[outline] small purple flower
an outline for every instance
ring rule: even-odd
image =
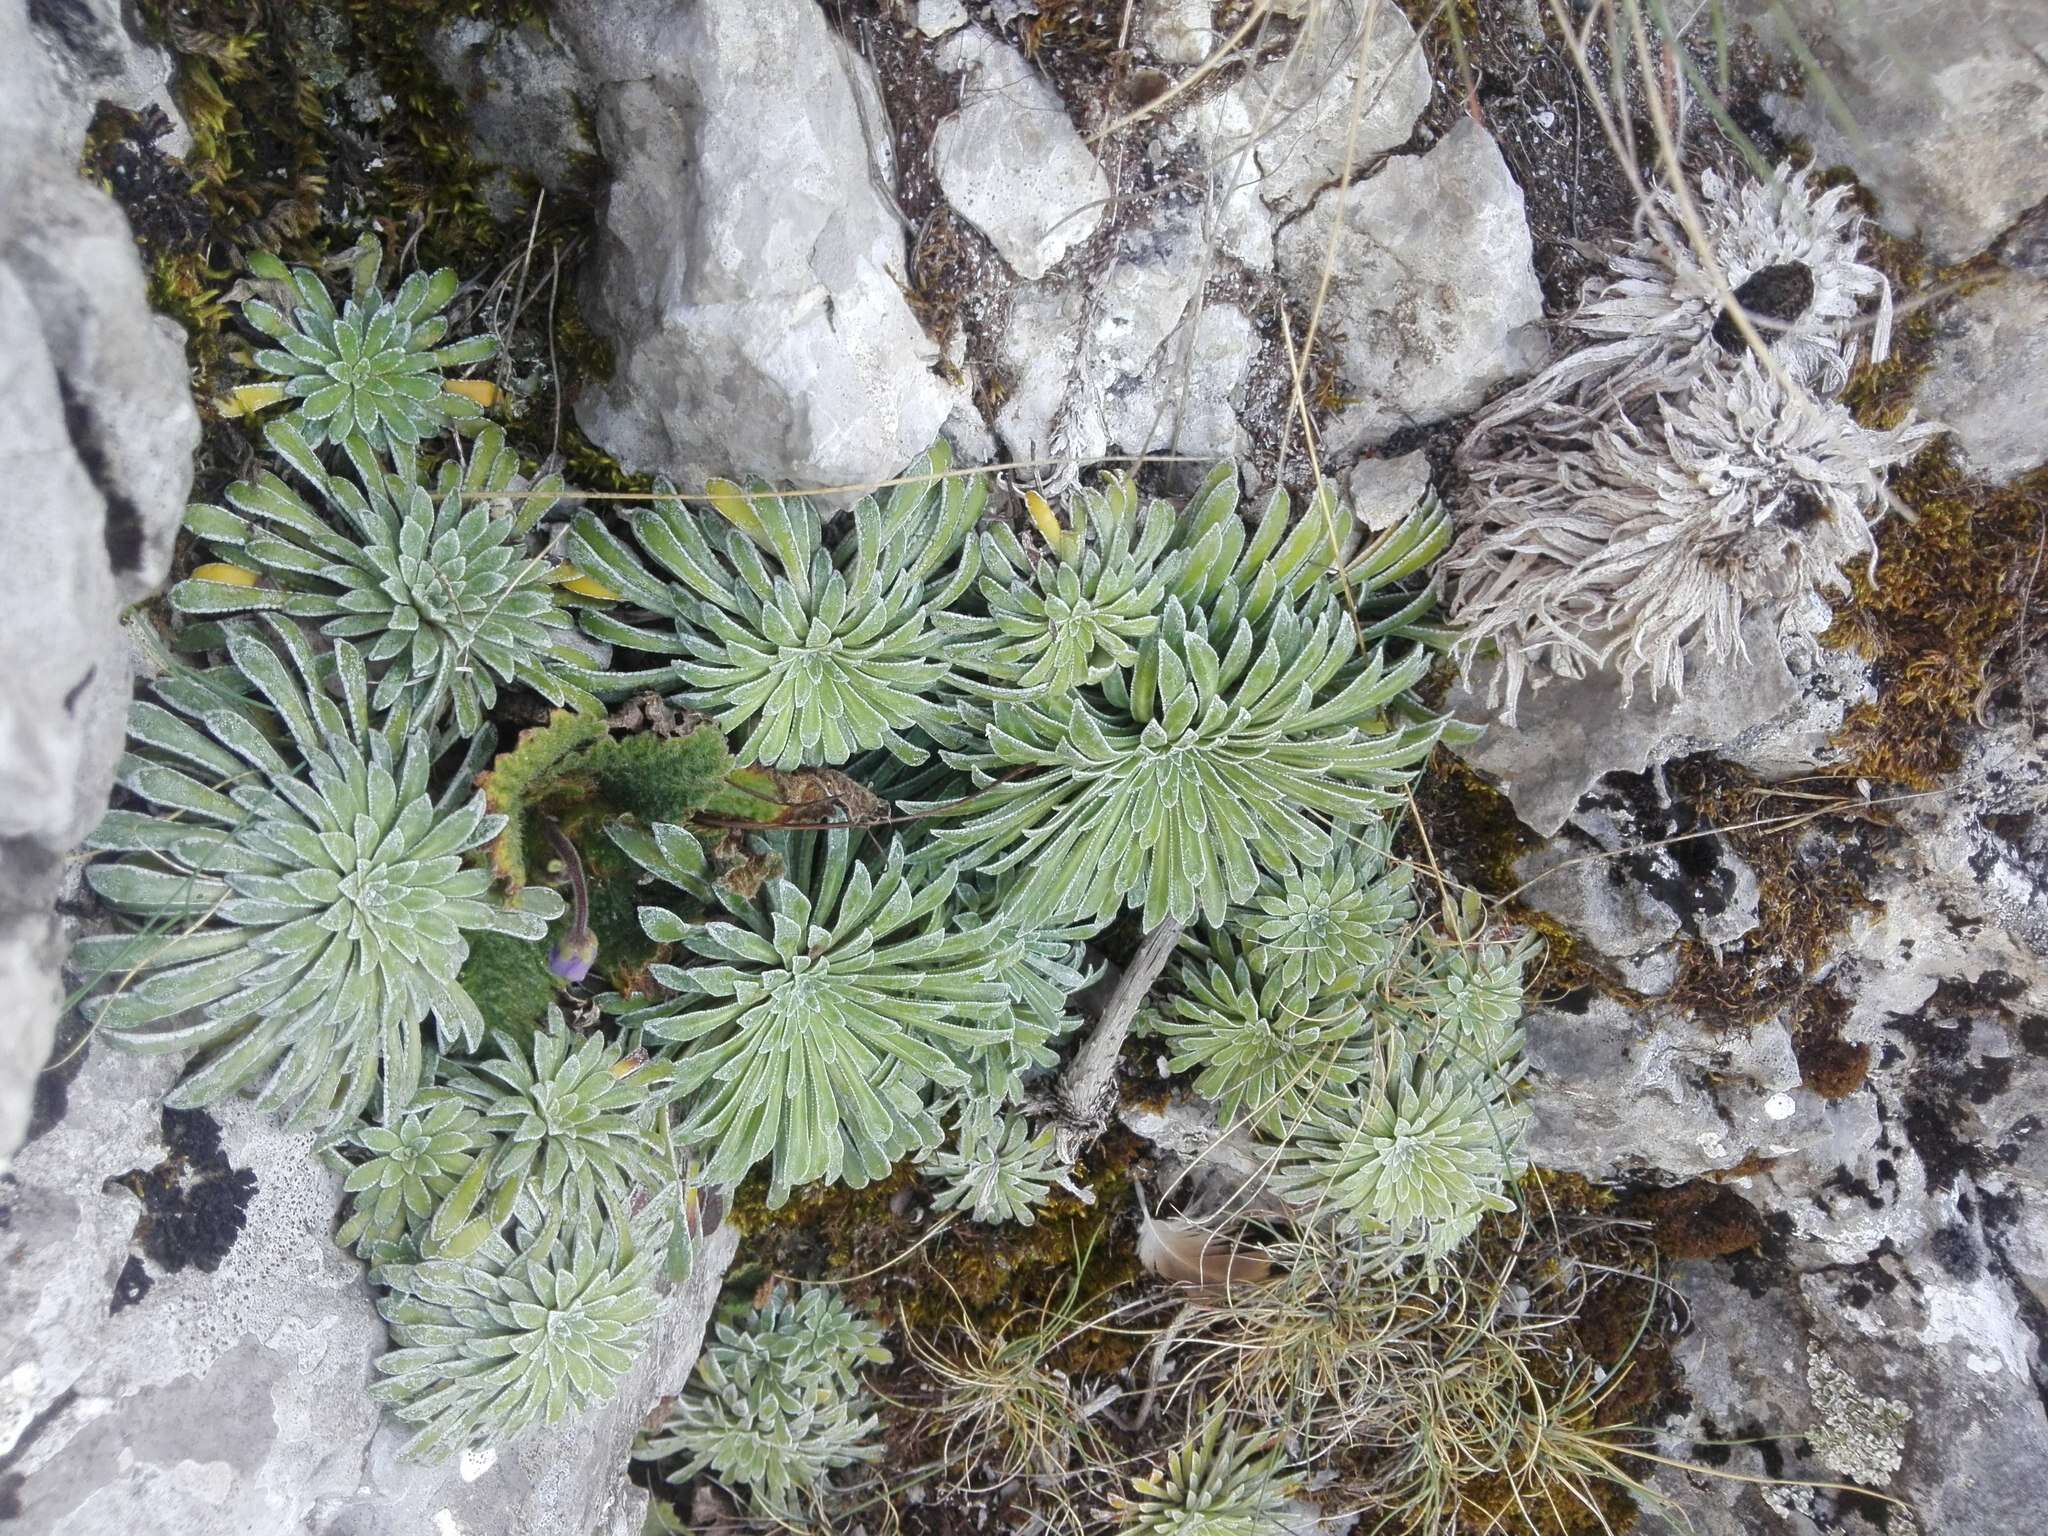
[[[598,940],[588,927],[588,898],[585,877],[577,849],[553,821],[543,821],[543,830],[571,887],[572,919],[569,931],[551,950],[548,962],[550,972],[568,983],[581,982],[589,972],[599,952]]]
[[[548,961],[550,972],[569,983],[580,982],[586,977],[598,954],[599,945],[595,935],[585,930],[573,931],[552,947]]]

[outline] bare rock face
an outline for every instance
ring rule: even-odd
[[[0,829],[0,975],[8,979],[13,1018],[0,1036],[0,1167],[25,1134],[34,1080],[47,1055],[62,996],[58,970],[63,950],[51,909],[63,861],[104,811],[123,741],[130,673],[117,615],[162,583],[187,495],[199,426],[186,383],[182,330],[149,311],[142,270],[124,217],[107,197],[78,180],[77,159],[96,95],[134,85],[145,102],[149,57],[101,7],[26,7],[21,0],[0,0],[0,441],[0,534],[16,584],[0,620]]]
[[[1328,325],[1343,337],[1340,365],[1355,403],[1338,414],[1325,433],[1325,449],[1337,455],[1378,444],[1402,428],[1445,420],[1477,408],[1499,385],[1534,371],[1548,354],[1539,289],[1522,195],[1491,137],[1471,120],[1463,120],[1425,155],[1393,158],[1378,173],[1347,188],[1328,190],[1278,238],[1279,272],[1292,294],[1313,304],[1329,264]]]
[[[358,1263],[331,1240],[341,1181],[313,1158],[311,1135],[291,1134],[239,1104],[212,1115],[160,1113],[153,1107],[177,1078],[175,1063],[94,1048],[66,1090],[62,1116],[20,1152],[4,1197],[9,1234],[25,1256],[0,1273],[0,1357],[9,1363],[0,1423],[14,1426],[11,1499],[30,1529],[66,1536],[125,1530],[241,1531],[295,1529],[320,1497],[349,1490],[360,1471],[340,1448],[369,1443],[378,1413],[364,1392],[384,1336]]]
[[[1038,280],[1101,225],[1110,197],[1109,181],[1073,124],[1060,97],[1017,50],[978,27],[959,32],[938,52],[940,66],[963,74],[961,107],[938,125],[931,146],[932,166],[947,200],[986,235],[1009,266],[1023,279]]]
[[[1853,1071],[1833,1072],[1793,1034],[1793,1011],[1741,1028],[1668,1002],[1634,1006],[1593,995],[1529,1015],[1533,1162],[1605,1178],[1709,1177],[1753,1206],[1766,1231],[1759,1247],[1730,1259],[1679,1262],[1670,1278],[1692,1314],[1678,1347],[1691,1406],[1665,1427],[1665,1454],[1707,1461],[1750,1482],[1664,1468],[1656,1484],[1689,1518],[1651,1511],[1649,1531],[1870,1531],[1872,1502],[1819,1489],[1768,1486],[1769,1477],[1844,1482],[1906,1502],[1919,1530],[1998,1530],[2025,1523],[2048,1471],[2048,1421],[2039,1395],[2048,1361],[2048,1149],[2039,1108],[2048,1089],[2048,1035],[2039,1018],[2048,987],[2048,839],[2035,827],[2048,770],[2026,708],[1994,704],[1943,793],[1897,805],[1857,862],[1870,906],[1804,980],[1836,995],[1841,1050],[1859,1054]],[[1620,859],[1611,865],[1637,897],[1659,890]],[[1599,913],[1560,914],[1599,941]],[[1762,1438],[1723,1455],[1705,1442]],[[2038,665],[2022,693],[2038,698],[2044,679]]]
[[[2048,46],[2048,12],[2034,0],[1942,0],[1938,3],[1871,4],[1864,0],[1745,0],[1755,26],[1764,41],[1790,51],[1787,22],[1825,73],[1829,89],[1767,99],[1767,110],[1784,133],[1811,142],[1818,163],[1847,165],[1878,198],[1882,223],[1894,233],[1921,238],[1941,262],[1961,261],[1982,251],[2023,212],[2048,196],[2048,162],[2039,151],[2048,134],[2048,80],[2039,63]]]
[[[2048,277],[2011,269],[1989,283],[1958,296],[1938,315],[1935,353],[1930,370],[1915,398],[1918,410],[1950,427],[1961,463],[1990,480],[2005,481],[2048,463]]]
[[[1818,599],[1778,621],[1760,614],[1746,620],[1742,634],[1746,654],[1692,668],[1681,700],[1653,699],[1641,689],[1625,699],[1618,675],[1596,670],[1579,679],[1545,678],[1519,705],[1517,726],[1500,725],[1487,702],[1490,673],[1477,670],[1470,688],[1453,689],[1448,707],[1459,718],[1487,725],[1485,735],[1461,754],[1500,781],[1521,820],[1546,838],[1563,827],[1582,798],[1608,773],[1639,773],[1689,753],[1711,751],[1767,777],[1783,776],[1821,765],[1832,755],[1829,740],[1850,707],[1874,696],[1867,666],[1849,652],[1820,648],[1814,637],[1826,629],[1832,614]]]
[[[1210,123],[1214,148],[1225,154],[1247,148],[1256,168],[1257,194],[1283,217],[1301,212],[1349,169],[1357,176],[1369,171],[1376,158],[1406,143],[1429,99],[1432,81],[1416,34],[1401,10],[1385,0],[1336,0],[1306,9],[1298,41],[1285,57],[1250,72],[1229,93]],[[1244,125],[1241,144],[1215,131],[1227,123]]]
[[[588,89],[573,60],[545,27],[532,21],[515,27],[498,27],[476,16],[454,18],[428,38],[427,49],[437,72],[463,99],[470,134],[480,159],[526,174],[552,193],[575,185],[581,165],[597,153],[585,129],[579,97]]]
[[[1200,233],[1189,223],[1127,241],[1094,280],[1041,283],[1014,293],[1000,351],[1015,383],[997,415],[996,428],[1015,457],[1079,465],[1117,449],[1130,453],[1173,452],[1212,462],[1241,455],[1250,442],[1238,418],[1260,341],[1248,316],[1234,304],[1204,301]]]
[[[591,325],[615,346],[616,374],[578,402],[578,419],[594,440],[630,469],[665,472],[686,483],[739,470],[821,487],[885,478],[930,446],[957,397],[932,371],[938,355],[904,299],[905,233],[888,199],[887,130],[871,80],[810,0],[714,0],[682,7],[656,0],[569,0],[555,8],[552,23],[591,81],[599,144],[614,174],[585,290]]]
[[[130,26],[122,0],[61,0],[29,6],[32,27],[27,38],[34,58],[27,67],[39,71],[47,88],[34,102],[55,143],[80,143],[100,102],[105,101],[135,112],[156,104],[172,118],[173,126],[160,142],[166,153],[183,154],[191,141],[169,95],[172,62],[168,54],[144,41]]]

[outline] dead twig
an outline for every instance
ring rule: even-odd
[[[1104,1132],[1117,1104],[1116,1068],[1124,1043],[1142,1005],[1174,951],[1184,926],[1179,920],[1169,917],[1143,939],[1106,1003],[1099,1018],[1062,1075],[1053,1093],[1053,1107],[1057,1120],[1055,1147],[1058,1158],[1071,1165]]]

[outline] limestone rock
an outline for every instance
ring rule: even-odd
[[[1788,1032],[1775,1024],[1744,1034],[1714,1030],[1674,1010],[1656,1010],[1640,1018],[1610,999],[1595,996],[1571,1007],[1537,1008],[1524,1018],[1533,1086],[1527,1156],[1538,1166],[1609,1178],[1648,1174],[1681,1179],[1732,1168],[1751,1158],[1791,1159],[1821,1147],[1831,1158],[1854,1111],[1824,1100],[1803,1087]]]
[[[47,87],[38,104],[55,141],[80,144],[101,101],[135,112],[152,105],[163,110],[174,126],[158,143],[164,152],[180,156],[190,148],[190,134],[171,94],[172,60],[166,52],[144,40],[129,24],[135,11],[118,0],[65,0],[29,5],[29,42],[38,57],[29,67],[42,73]]]
[[[854,484],[890,476],[929,446],[959,397],[931,371],[939,356],[905,301],[905,234],[887,197],[887,133],[871,78],[809,0],[716,0],[681,8],[660,0],[565,0],[551,21],[593,82],[598,139],[614,175],[589,269],[586,314],[616,350],[616,375],[578,401],[577,417],[592,439],[632,470],[663,471],[685,483],[728,472],[755,473],[814,486]]]
[[[918,0],[915,13],[915,20],[920,33],[929,38],[941,37],[968,24],[971,17],[963,0]]]
[[[527,174],[550,192],[561,192],[577,183],[579,166],[597,154],[585,128],[579,96],[587,87],[572,58],[544,27],[534,23],[502,28],[476,17],[459,17],[430,34],[426,49],[439,74],[464,102],[470,133],[480,159]]]
[[[978,27],[956,35],[941,48],[937,60],[943,68],[963,74],[960,108],[938,125],[931,144],[932,166],[948,202],[986,235],[1004,260],[1025,280],[1038,280],[1099,228],[1110,198],[1109,181],[1073,124],[1060,97],[1019,52]]]
[[[378,1412],[364,1393],[384,1337],[358,1263],[331,1240],[341,1181],[313,1158],[311,1134],[290,1134],[243,1106],[162,1120],[153,1107],[177,1077],[175,1063],[96,1048],[68,1088],[62,1118],[20,1152],[3,1198],[17,1261],[0,1270],[0,1358],[9,1362],[12,1492],[28,1528],[58,1536],[169,1529],[193,1533],[295,1529],[322,1495],[346,1492],[359,1474],[339,1448],[368,1443]],[[138,1169],[148,1201],[112,1182]]]
[[[7,489],[0,539],[18,582],[0,618],[0,654],[10,661],[0,696],[0,963],[16,1011],[0,1045],[0,1167],[26,1130],[31,1089],[49,1046],[62,994],[57,969],[63,950],[50,910],[64,858],[104,811],[122,744],[130,674],[117,614],[161,584],[186,499],[199,427],[186,382],[182,330],[149,311],[142,269],[125,220],[109,199],[77,178],[76,165],[92,102],[72,94],[105,87],[110,24],[94,7],[36,8],[65,26],[32,25],[21,0],[0,0],[0,358],[0,467]]]
[[[1376,534],[1395,525],[1421,502],[1429,491],[1431,472],[1427,455],[1417,451],[1389,459],[1361,458],[1347,476],[1347,487],[1353,514],[1369,533]]]
[[[1368,180],[1320,195],[1308,212],[1282,230],[1278,243],[1279,269],[1292,294],[1312,304],[1320,287],[1334,222],[1337,236],[1325,325],[1343,338],[1338,357],[1347,392],[1358,401],[1337,414],[1325,433],[1325,451],[1336,455],[1376,444],[1403,428],[1449,419],[1479,406],[1495,387],[1533,371],[1547,355],[1540,293],[1522,196],[1491,136],[1466,118],[1425,155],[1395,158]]]
[[[1431,79],[1416,34],[1401,10],[1385,0],[1338,0],[1305,10],[1301,30],[1284,57],[1250,72],[1210,117],[1210,152],[1221,160],[1248,149],[1259,173],[1258,194],[1284,216],[1307,209],[1322,189],[1338,181],[1348,169],[1361,176],[1377,157],[1406,143],[1430,97]]]
[[[1938,3],[1871,4],[1864,0],[1745,0],[1760,37],[1789,53],[1785,24],[1791,21],[1827,78],[1828,89],[1767,98],[1767,111],[1786,136],[1809,141],[1819,164],[1846,164],[1877,196],[1881,221],[1894,233],[1922,238],[1940,262],[1958,262],[1981,251],[2023,212],[2048,196],[2048,160],[2039,151],[2048,134],[2048,82],[2039,61],[2048,48],[2048,10],[2033,0],[1942,0]]]
[[[1938,315],[1934,357],[1914,401],[1920,412],[1949,426],[1962,464],[1993,481],[2006,481],[2048,462],[2048,278],[2013,271],[1957,297]]]
[[[1163,64],[1190,65],[1201,63],[1221,41],[1214,26],[1214,0],[1139,0],[1132,34],[1154,59]]]
[[[1562,827],[1583,795],[1610,772],[1638,772],[1691,752],[1712,751],[1767,777],[1780,777],[1818,765],[1830,757],[1829,739],[1852,705],[1874,696],[1867,667],[1851,653],[1824,649],[1814,640],[1831,619],[1825,604],[1816,601],[1780,622],[1758,613],[1744,622],[1742,655],[1721,663],[1702,663],[1689,672],[1682,700],[1652,700],[1640,689],[1624,704],[1618,676],[1606,670],[1575,679],[1549,678],[1522,698],[1515,728],[1491,722],[1486,668],[1477,670],[1471,687],[1453,689],[1448,706],[1456,717],[1489,725],[1481,741],[1460,750],[1467,760],[1500,780],[1521,821],[1545,837]]]
[[[1106,270],[1090,282],[1047,283],[1021,289],[1013,296],[1000,354],[1014,381],[995,424],[1011,454],[1020,459],[1051,459],[1075,468],[1117,450],[1128,453],[1175,452],[1206,461],[1238,457],[1250,442],[1237,417],[1259,342],[1250,318],[1236,305],[1202,299],[1199,234],[1191,224],[1121,249]]]

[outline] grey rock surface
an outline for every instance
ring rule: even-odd
[[[941,37],[968,24],[970,17],[964,0],[917,0],[915,19],[919,31],[928,38]]]
[[[1033,285],[1013,293],[1000,356],[1013,382],[994,423],[1013,457],[1051,460],[1074,469],[1114,451],[1176,453],[1207,461],[1238,457],[1250,441],[1238,417],[1260,342],[1250,319],[1237,305],[1203,298],[1201,240],[1197,225],[1188,221],[1123,243],[1104,269],[1091,279]]]
[[[1357,402],[1338,412],[1324,433],[1326,452],[1341,454],[1380,443],[1399,429],[1448,419],[1475,408],[1498,386],[1535,370],[1548,353],[1523,197],[1490,135],[1463,118],[1427,155],[1394,158],[1368,180],[1325,192],[1278,237],[1279,270],[1291,293],[1303,303],[1314,303],[1336,233],[1326,324],[1343,338],[1338,354],[1347,389]]]
[[[313,1134],[287,1131],[246,1103],[161,1119],[151,1108],[177,1077],[172,1062],[92,1048],[66,1089],[62,1114],[20,1153],[0,1197],[11,1254],[0,1280],[0,1485],[38,1536],[170,1531],[196,1536],[303,1531],[319,1536],[378,1536],[415,1531],[440,1536],[634,1536],[646,1501],[623,1477],[631,1439],[654,1400],[684,1385],[737,1235],[728,1229],[708,1239],[690,1284],[667,1299],[650,1346],[614,1401],[589,1415],[436,1468],[396,1457],[408,1431],[383,1419],[366,1393],[386,1338],[361,1264],[332,1241],[342,1181],[315,1158]]]
[[[1808,981],[1840,996],[1840,1039],[1869,1049],[1869,1071],[1819,1096],[1804,1078],[1787,1017],[1736,1031],[1662,1003],[1636,1008],[1602,997],[1529,1016],[1534,1161],[1596,1176],[1715,1174],[1755,1207],[1770,1232],[1761,1249],[1733,1260],[1681,1263],[1672,1278],[1693,1319],[1677,1346],[1691,1406],[1664,1428],[1668,1455],[1708,1459],[1741,1476],[1847,1482],[1902,1500],[1917,1530],[1995,1531],[2026,1522],[2048,1475],[2048,1423],[2041,1400],[2048,1299],[2048,1146],[2039,1111],[2048,1087],[2048,1040],[2038,1024],[2048,989],[2048,842],[2035,830],[2048,778],[2027,702],[2047,679],[2037,663],[2015,703],[1993,706],[1943,793],[1895,805],[1858,866],[1874,909],[1857,917]],[[1874,1533],[1870,1505],[1818,1488],[1774,1487],[1663,1468],[1656,1484],[1689,1518],[1652,1513],[1650,1531]],[[1772,1443],[1713,1450],[1704,1443],[1760,1437]]]
[[[320,1497],[350,1490],[358,1476],[339,1448],[369,1443],[378,1413],[364,1392],[383,1336],[358,1264],[331,1240],[341,1181],[313,1159],[311,1135],[292,1134],[239,1105],[185,1122],[198,1141],[217,1128],[221,1163],[174,1154],[153,1105],[176,1079],[175,1063],[93,1048],[67,1091],[63,1116],[19,1154],[3,1197],[19,1258],[0,1272],[0,1374],[10,1396],[1,1415],[17,1503],[29,1528],[55,1536],[94,1536],[121,1529],[226,1532],[297,1529]],[[143,1202],[113,1181],[132,1170],[160,1171],[165,1194],[150,1216],[165,1229],[153,1252]]]
[[[1826,76],[1827,88],[1767,98],[1767,110],[1784,133],[1810,142],[1819,163],[1847,165],[1877,197],[1885,228],[1924,240],[1940,262],[1957,262],[1979,253],[2022,213],[2048,196],[2048,160],[2039,151],[2048,134],[2048,79],[2039,62],[2048,50],[2048,10],[2032,0],[1744,0],[1760,38],[1789,54],[1788,21]]]
[[[1579,1008],[1537,1008],[1525,1020],[1533,1087],[1528,1153],[1533,1164],[1603,1179],[1657,1174],[1680,1180],[1734,1167],[1751,1158],[1800,1159],[1815,1151],[1830,1158],[1844,1135],[1844,1111],[1800,1086],[1800,1072],[1787,1031],[1773,1024],[1745,1034],[1710,1027],[1679,1010],[1653,1009],[1641,1014],[1598,995]]]
[[[1934,357],[1914,400],[1920,412],[1950,427],[1961,463],[1994,482],[2008,480],[2048,462],[2048,277],[2003,270],[1994,280],[1957,296],[1937,317]]]
[[[172,62],[168,53],[146,41],[131,23],[136,12],[120,0],[65,0],[29,6],[27,43],[34,57],[13,62],[43,76],[43,89],[22,99],[34,99],[54,142],[80,144],[101,101],[135,112],[151,105],[162,109],[173,125],[158,144],[168,154],[184,154],[192,141],[170,92]]]
[[[1189,65],[1201,63],[1221,40],[1214,26],[1214,0],[1141,0],[1136,8],[1132,35],[1154,60],[1164,64]]]
[[[554,9],[552,23],[593,83],[599,144],[614,173],[585,288],[591,325],[615,345],[616,375],[578,402],[577,417],[592,439],[631,469],[665,472],[688,484],[712,474],[755,473],[817,487],[884,479],[928,447],[959,398],[932,370],[938,355],[904,299],[905,233],[888,199],[887,133],[871,80],[810,0],[713,0],[683,8],[653,0],[568,0]]]
[[[1378,533],[1396,524],[1419,504],[1430,490],[1431,471],[1427,456],[1417,451],[1391,458],[1362,457],[1347,475],[1346,486],[1354,515],[1369,533]]]
[[[107,85],[100,48],[115,49],[106,18],[95,8],[58,9],[65,31],[32,23],[22,0],[0,0],[0,359],[1,546],[22,579],[0,616],[0,810],[0,973],[11,981],[14,1018],[0,1036],[0,1167],[26,1131],[34,1078],[47,1054],[63,993],[57,970],[64,950],[50,909],[65,859],[103,812],[123,742],[130,674],[117,614],[161,584],[184,508],[200,426],[187,389],[181,329],[149,312],[142,269],[125,220],[109,199],[80,181],[75,168],[92,100],[76,96]]]
[[[1206,117],[1210,153],[1223,160],[1248,150],[1258,172],[1258,195],[1284,217],[1306,210],[1321,191],[1349,173],[1361,179],[1380,155],[1406,144],[1430,96],[1431,78],[1413,27],[1392,0],[1335,0],[1306,10],[1301,32],[1284,57],[1249,72]]]
[[[1742,636],[1746,654],[1722,663],[1703,662],[1689,671],[1682,700],[1653,700],[1640,690],[1625,702],[1619,680],[1612,672],[1594,672],[1581,679],[1548,678],[1521,699],[1516,727],[1498,725],[1488,704],[1489,673],[1478,668],[1470,686],[1453,689],[1448,708],[1459,718],[1488,725],[1482,740],[1460,751],[1473,765],[1498,778],[1522,822],[1547,837],[1564,825],[1582,796],[1609,772],[1639,772],[1687,753],[1712,751],[1764,775],[1777,778],[1818,765],[1830,756],[1829,738],[1852,705],[1873,696],[1867,668],[1850,653],[1823,649],[1812,638],[1828,626],[1826,605],[1818,603],[1780,623],[1761,613],[1746,619]]]
[[[458,17],[428,35],[427,52],[437,71],[463,101],[470,133],[481,160],[527,174],[552,193],[572,187],[598,150],[588,135],[580,95],[589,89],[573,59],[545,27],[534,22],[506,28],[476,17]]]
[[[937,126],[931,145],[932,167],[948,202],[986,235],[1010,267],[1023,279],[1037,281],[1099,228],[1111,197],[1108,179],[1071,120],[1060,96],[1016,49],[977,27],[955,33],[936,54],[940,67],[961,74],[961,106]]]

